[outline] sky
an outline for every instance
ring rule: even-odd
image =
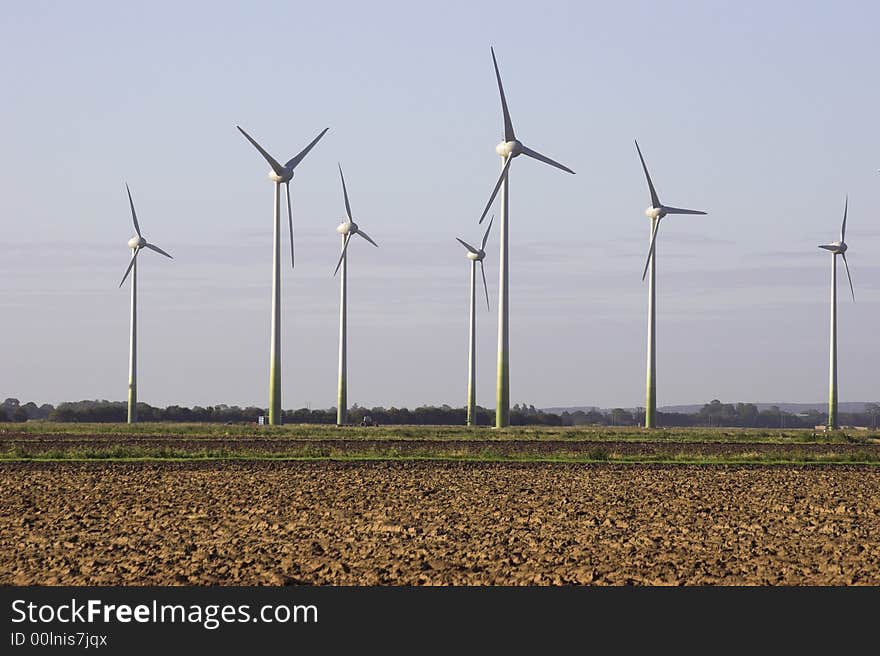
[[[144,236],[175,256],[173,262],[150,251],[139,255],[139,399],[155,405],[268,405],[273,190],[264,161],[234,128],[240,124],[281,162],[293,156],[327,126],[329,132],[297,169],[292,185],[297,264],[282,271],[283,408],[330,408],[336,401],[339,283],[332,275],[341,246],[335,228],[345,213],[336,164],[342,162],[355,219],[381,247],[352,241],[349,256],[349,402],[365,406],[464,405],[467,381],[468,261],[455,236],[476,243],[483,232],[477,221],[498,174],[502,116],[489,48],[494,45],[517,136],[527,145],[576,170],[574,177],[523,156],[512,163],[510,179],[510,402],[549,406],[644,406],[647,285],[640,280],[648,243],[650,199],[633,142],[637,138],[663,203],[706,210],[707,216],[668,216],[661,225],[657,250],[658,404],[710,401],[815,402],[828,398],[830,255],[815,246],[838,238],[845,194],[849,194],[848,245],[856,303],[839,269],[840,401],[877,401],[880,219],[880,132],[877,128],[880,5],[862,2],[289,2],[34,2],[0,6],[0,73],[7,89],[0,107],[0,337],[0,396],[53,403],[84,399],[125,400],[128,374],[129,288],[117,288],[130,256],[127,243],[133,232],[124,184],[129,182]],[[497,332],[498,220],[485,257],[492,311],[478,305],[477,401],[494,408]]]

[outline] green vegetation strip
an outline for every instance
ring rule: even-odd
[[[880,441],[880,432],[847,430],[827,432],[804,429],[783,430],[724,428],[664,428],[653,430],[631,427],[587,426],[579,427],[548,427],[518,426],[497,430],[488,427],[440,426],[390,426],[368,427],[349,426],[341,428],[332,425],[310,424],[293,424],[281,426],[260,426],[249,424],[165,423],[155,422],[130,425],[114,423],[64,423],[41,421],[31,421],[21,424],[0,424],[0,440],[44,436],[70,437],[81,436],[96,436],[167,439],[184,438],[240,438],[319,440],[343,439],[348,440],[471,440],[496,441],[519,440],[624,441],[649,441],[661,443],[724,442],[785,444],[794,443],[870,443]]]
[[[0,462],[120,462],[143,461],[157,462],[170,461],[332,461],[452,461],[457,462],[566,463],[738,465],[795,465],[842,464],[880,465],[880,454],[861,451],[849,453],[815,453],[745,452],[737,454],[697,454],[684,452],[671,454],[622,454],[596,449],[583,453],[560,452],[553,454],[519,453],[502,453],[488,448],[479,451],[457,450],[416,450],[403,453],[390,449],[363,451],[338,451],[331,449],[302,449],[270,453],[255,451],[225,449],[192,451],[169,448],[151,449],[136,447],[117,446],[105,449],[74,449],[37,452],[15,449],[0,452]]]

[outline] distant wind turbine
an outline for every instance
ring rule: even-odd
[[[706,215],[706,212],[667,206],[661,203],[650,176],[640,149],[636,140],[635,144],[645,174],[651,197],[651,206],[645,210],[646,216],[651,219],[650,245],[646,263],[642,278],[643,281],[650,265],[649,290],[648,326],[646,393],[645,428],[653,428],[656,424],[656,334],[655,309],[656,239],[660,222],[666,215],[673,214]]]
[[[472,427],[476,422],[475,349],[476,267],[478,261],[481,269],[488,310],[490,307],[484,266],[485,248],[494,218],[494,214],[483,236],[479,250],[459,238],[455,238],[467,249],[466,257],[471,261],[470,284],[469,341],[468,376],[467,417],[467,425]]]
[[[337,426],[345,425],[347,414],[347,249],[352,235],[358,235],[373,245],[379,247],[353,220],[352,214],[344,178],[340,163],[339,168],[343,191],[346,213],[346,219],[335,229],[342,238],[342,251],[333,275],[335,276],[341,267],[340,318],[337,417]]]
[[[325,128],[318,136],[299,153],[283,166],[263,149],[242,127],[235,126],[265,159],[271,167],[269,177],[275,184],[274,199],[273,262],[271,343],[270,350],[270,375],[269,424],[281,424],[281,311],[280,307],[281,303],[280,189],[282,183],[286,187],[292,267],[294,266],[294,238],[289,184],[293,176],[296,167],[330,128]]]
[[[164,256],[173,259],[169,254],[157,246],[148,242],[142,235],[138,222],[129,187],[126,182],[126,188],[130,204],[133,224],[136,234],[127,243],[132,252],[131,260],[119,285],[120,289],[131,272],[131,308],[129,378],[128,393],[128,407],[127,420],[129,424],[137,422],[137,336],[136,332],[137,320],[137,256],[142,249],[147,248],[159,253]]]
[[[522,154],[572,174],[575,173],[571,169],[527,147],[516,137],[511,120],[494,50],[490,48],[501,100],[504,122],[504,140],[496,146],[496,153],[503,158],[502,170],[486,206],[480,218],[479,223],[483,221],[500,189],[502,188],[500,216],[500,256],[499,260],[498,343],[496,409],[496,429],[508,426],[510,422],[509,359],[508,228],[509,210],[508,201],[508,180],[510,166],[512,159]]]
[[[844,262],[853,300],[855,300],[854,291],[846,257],[847,245],[845,241],[845,236],[847,217],[848,197],[846,197],[840,239],[841,240],[818,246],[832,253],[831,300],[830,331],[829,399],[828,427],[835,430],[838,426],[838,399],[837,376],[837,260],[837,255],[841,256]]]

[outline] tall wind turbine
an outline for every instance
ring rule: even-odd
[[[459,238],[455,238],[467,249],[466,257],[471,261],[470,284],[469,341],[468,377],[467,416],[467,425],[472,427],[476,422],[476,415],[475,411],[476,403],[475,370],[475,336],[476,284],[476,266],[479,261],[486,297],[487,309],[490,309],[484,265],[485,251],[484,251],[494,218],[493,215],[482,238],[480,249],[476,248]]]
[[[345,425],[347,413],[347,249],[352,235],[359,235],[373,245],[379,247],[354,221],[352,215],[341,165],[338,165],[343,189],[346,213],[346,219],[335,229],[342,238],[342,251],[333,276],[341,269],[339,348],[338,391],[337,414],[337,426]]]
[[[847,246],[845,240],[848,200],[848,196],[845,200],[845,207],[841,231],[840,240],[818,247],[830,251],[832,256],[831,296],[830,337],[829,402],[828,421],[827,425],[831,429],[836,429],[838,425],[838,400],[837,377],[837,278],[836,274],[837,268],[837,255],[841,256],[844,262],[853,300],[854,300],[854,291],[846,257]]]
[[[502,170],[488,202],[480,218],[479,224],[483,221],[496,196],[501,188],[499,277],[497,383],[496,400],[496,429],[510,425],[509,352],[508,225],[509,214],[508,195],[508,180],[510,166],[512,159],[522,154],[572,174],[575,173],[571,169],[527,147],[516,138],[508,108],[494,51],[490,48],[501,100],[504,123],[504,140],[496,146],[496,153],[502,157]]]
[[[650,245],[646,263],[642,278],[644,280],[650,266],[649,288],[647,362],[645,424],[645,428],[654,428],[656,424],[656,326],[655,303],[656,299],[655,288],[656,260],[655,244],[660,222],[665,215],[674,214],[705,215],[706,212],[667,206],[661,203],[650,176],[642,154],[636,141],[635,143],[648,185],[651,197],[651,206],[645,210],[646,216],[651,219]]]
[[[128,423],[137,423],[137,342],[136,338],[137,312],[136,298],[137,294],[137,256],[142,249],[147,248],[173,259],[169,254],[157,246],[148,242],[142,235],[138,222],[129,187],[126,182],[126,188],[130,204],[133,223],[136,234],[127,243],[132,252],[131,260],[119,285],[120,289],[131,272],[131,308],[129,378],[128,393],[128,408],[127,419]]]
[[[273,250],[272,315],[270,357],[269,423],[273,425],[281,423],[281,308],[281,288],[280,203],[281,185],[286,187],[292,267],[294,266],[294,243],[292,214],[289,185],[296,167],[329,129],[325,128],[318,136],[299,153],[283,166],[263,149],[242,127],[235,126],[265,159],[271,167],[269,177],[274,183]]]

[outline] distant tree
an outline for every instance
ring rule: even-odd
[[[631,413],[622,408],[614,408],[611,412],[611,423],[616,426],[631,425],[635,424]]]
[[[19,406],[15,408],[12,414],[12,421],[17,422],[25,422],[28,420],[28,416],[27,412],[23,406]]]
[[[880,415],[880,404],[876,403],[868,403],[865,407],[865,412],[870,419],[871,423],[872,429],[876,429],[877,416]]]

